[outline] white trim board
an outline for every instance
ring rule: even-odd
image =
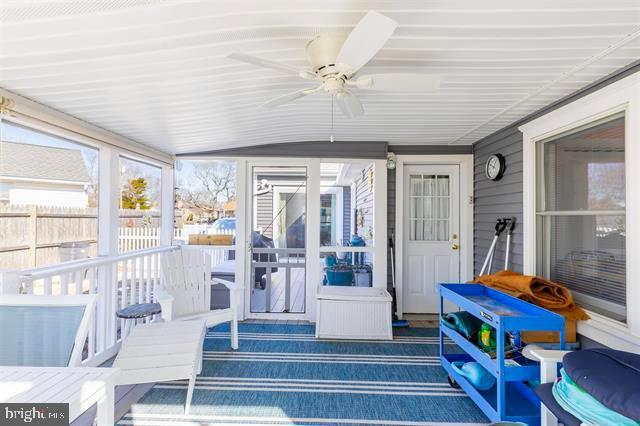
[[[459,154],[457,155],[396,155],[396,193],[395,204],[396,208],[395,223],[395,274],[397,314],[400,319],[403,315],[403,272],[402,268],[403,250],[402,241],[398,241],[398,236],[402,237],[404,233],[404,225],[403,221],[404,211],[404,165],[432,165],[451,164],[460,166],[460,186],[459,190],[460,204],[460,281],[464,282],[473,279],[473,204],[472,200],[473,192],[473,154]]]
[[[640,73],[636,73],[551,112],[519,127],[523,134],[523,228],[524,274],[536,274],[536,243],[535,196],[536,192],[535,171],[535,146],[537,142],[619,112],[625,111],[626,203],[627,259],[636,259],[640,254],[640,223],[637,218],[640,217],[640,195],[633,187],[640,179]],[[613,348],[635,352],[640,352],[640,307],[633,303],[640,299],[640,286],[634,284],[640,271],[640,263],[631,261],[627,263],[627,320],[626,324],[589,312],[592,319],[578,323],[578,333],[593,340]]]
[[[0,88],[0,96],[12,99],[15,103],[5,120],[41,131],[97,147],[104,146],[117,149],[121,153],[144,158],[167,165],[173,166],[174,156],[147,146],[86,122],[52,108],[28,99],[7,90]]]

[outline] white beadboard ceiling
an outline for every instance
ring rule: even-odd
[[[640,58],[640,0],[506,0],[324,1],[282,0],[229,1],[115,0],[54,1],[4,0],[0,6],[0,85],[6,89],[168,153],[183,153],[278,142],[327,140],[330,133],[330,97],[321,92],[268,111],[259,105],[282,94],[310,86],[308,81],[227,59],[230,52],[244,52],[306,68],[305,44],[320,32],[348,32],[368,10],[373,9],[398,21],[400,25],[388,43],[360,73],[413,72],[442,74],[443,85],[436,93],[405,93],[359,92],[366,112],[365,116],[350,120],[337,113],[334,119],[336,140],[387,141],[392,144],[469,144],[586,85]]]

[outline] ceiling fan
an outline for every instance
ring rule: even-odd
[[[273,69],[300,77],[307,80],[318,81],[320,86],[305,89],[285,94],[263,104],[266,108],[278,106],[317,92],[323,91],[334,97],[339,107],[345,116],[352,118],[363,114],[364,110],[361,101],[353,94],[351,90],[365,90],[411,92],[431,91],[439,88],[441,77],[436,75],[395,73],[366,75],[357,75],[358,71],[373,58],[391,36],[398,25],[396,21],[374,11],[369,11],[349,34],[337,33],[327,33],[318,35],[307,44],[306,49],[307,59],[311,66],[311,70],[301,70],[285,64],[268,60],[244,53],[232,53],[229,57],[236,60],[255,65]]]

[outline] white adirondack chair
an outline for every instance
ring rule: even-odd
[[[569,353],[571,351],[557,350],[552,350],[536,349],[531,351],[532,357],[540,362],[540,383],[542,384],[554,382],[558,375],[558,364],[560,364],[565,354]],[[543,404],[541,404],[541,426],[558,426],[558,420],[548,408]]]
[[[179,248],[162,256],[161,264],[164,281],[164,290],[156,297],[162,308],[162,317],[165,321],[180,320],[204,320],[207,327],[230,321],[231,335],[231,349],[238,349],[237,308],[234,297],[231,298],[231,308],[210,310],[211,284],[225,284],[231,291],[235,290],[233,283],[218,279],[212,280],[211,260],[209,255],[200,250],[194,249]]]

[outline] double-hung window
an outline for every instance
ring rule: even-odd
[[[625,116],[620,113],[539,142],[536,146],[536,245],[537,273],[570,288],[577,302],[592,311],[619,321],[626,321],[626,226],[625,173]]]

